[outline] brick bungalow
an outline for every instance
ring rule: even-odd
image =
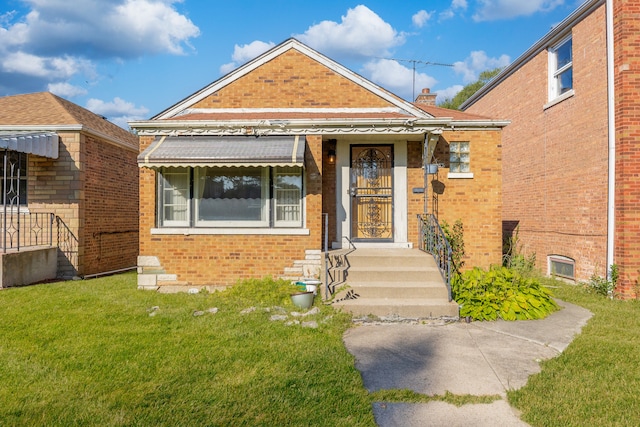
[[[270,276],[279,277],[297,261],[325,249],[350,247],[418,247],[418,215],[428,211],[451,223],[460,218],[464,224],[468,266],[501,263],[501,130],[508,122],[435,107],[434,96],[425,89],[416,103],[407,102],[294,39],[289,39],[146,121],[129,123],[140,135],[140,236],[139,287],[155,289],[164,284],[217,287],[230,285],[241,278]],[[436,174],[426,175],[424,164],[440,164]]]
[[[7,162],[0,164],[0,184],[7,184],[2,203],[0,234],[2,241],[4,286],[27,284],[36,281],[54,278],[84,277],[129,268],[135,268],[138,250],[138,169],[137,165],[138,143],[137,136],[77,105],[48,92],[0,97],[0,158]],[[38,270],[37,265],[47,260],[42,257],[34,259],[31,267],[17,268],[15,264],[5,264],[9,258],[20,256],[42,249],[43,243],[54,248],[53,277],[26,274]],[[21,219],[20,241],[17,232],[17,214]],[[52,227],[40,232],[40,227]]]
[[[638,136],[640,129],[637,112],[640,107],[640,52],[637,48],[640,20],[636,17],[640,1],[589,0],[554,28],[465,103],[461,108],[467,112],[508,118],[512,123],[503,131],[503,223],[507,234],[517,227],[524,252],[536,254],[538,265],[543,271],[577,281],[588,280],[592,275],[607,276],[610,265],[617,264],[620,272],[618,291],[623,297],[637,297],[637,283],[640,266],[640,216]]]

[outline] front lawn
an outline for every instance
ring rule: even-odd
[[[580,334],[559,357],[543,362],[541,373],[531,377],[524,388],[508,393],[509,402],[522,411],[522,419],[534,426],[640,426],[640,302],[611,300],[599,295],[586,293],[581,287],[561,284],[550,280],[545,283],[557,287],[553,293],[559,298],[591,310],[594,314]]]
[[[0,291],[0,425],[190,426],[195,425],[274,426],[325,425],[374,426],[371,401],[351,356],[343,346],[342,337],[351,319],[317,303],[322,312],[299,321],[317,321],[317,328],[285,323],[296,320],[290,313],[295,310],[287,298],[272,302],[269,292],[257,293],[258,301],[247,298],[256,282],[245,284],[245,290],[208,294],[179,294],[169,295],[137,290],[135,273],[90,280],[54,283]],[[287,316],[287,320],[270,320],[273,315]],[[274,308],[279,305],[285,308],[284,313]]]

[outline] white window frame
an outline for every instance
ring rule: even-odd
[[[298,213],[298,219],[294,221],[279,220],[277,219],[278,211],[278,207],[285,205],[278,203],[277,193],[278,189],[276,183],[278,175],[290,175],[289,168],[277,167],[273,169],[273,213],[273,219],[274,227],[294,228],[302,225],[303,202],[304,196],[304,174],[300,170],[300,192],[297,205]],[[295,204],[286,204],[286,206],[295,207]]]
[[[187,166],[183,168],[167,168],[162,170],[158,175],[159,179],[158,192],[158,214],[160,217],[158,222],[161,227],[187,227],[190,225],[191,211],[191,193],[190,189],[191,171]],[[174,194],[179,191],[173,185],[166,177],[166,175],[186,175],[187,179],[186,198],[185,202],[186,204],[186,219],[182,220],[169,220],[165,219],[165,209],[167,205],[165,202],[165,193],[170,190],[167,185],[170,185]]]
[[[471,146],[470,141],[451,141],[449,147],[449,174],[455,176],[457,175],[467,177],[471,172],[471,161],[470,157],[471,151]],[[455,144],[467,144],[468,148],[467,152],[460,150],[456,153],[459,155],[464,154],[468,154],[469,158],[468,161],[464,162],[459,159],[457,162],[451,162],[451,153],[452,155],[451,147]],[[459,170],[453,171],[452,164],[463,165],[468,165],[468,170],[462,170],[460,166]]]
[[[561,88],[559,83],[562,75],[570,70],[573,74],[573,56],[572,35],[569,35],[548,49],[548,76],[549,80],[548,87],[548,100],[551,101],[558,99],[564,99],[573,95],[574,91],[573,86],[573,76],[571,82],[571,88],[563,93],[560,93]],[[571,61],[564,65],[558,68],[558,62],[557,53],[560,48],[568,43],[571,43]]]
[[[554,275],[562,279],[566,280],[575,281],[576,265],[575,260],[569,257],[564,256],[560,255],[550,255],[547,257],[548,261],[548,275],[550,276]],[[562,264],[571,265],[573,272],[573,276],[568,276],[563,274],[559,274],[553,271],[553,262]]]

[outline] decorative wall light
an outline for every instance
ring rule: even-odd
[[[336,153],[335,149],[329,149],[328,152],[328,157],[327,157],[329,165],[330,164],[334,164],[336,160]]]
[[[335,139],[330,139],[327,141],[328,145],[327,156],[327,160],[329,164],[335,164],[336,160],[336,148],[337,140]]]

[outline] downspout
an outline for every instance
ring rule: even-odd
[[[615,240],[615,194],[616,138],[615,110],[614,65],[614,45],[613,22],[613,0],[606,0],[606,28],[607,50],[607,85],[608,119],[608,190],[607,235],[607,276],[610,281],[611,266],[616,262],[614,258]]]

